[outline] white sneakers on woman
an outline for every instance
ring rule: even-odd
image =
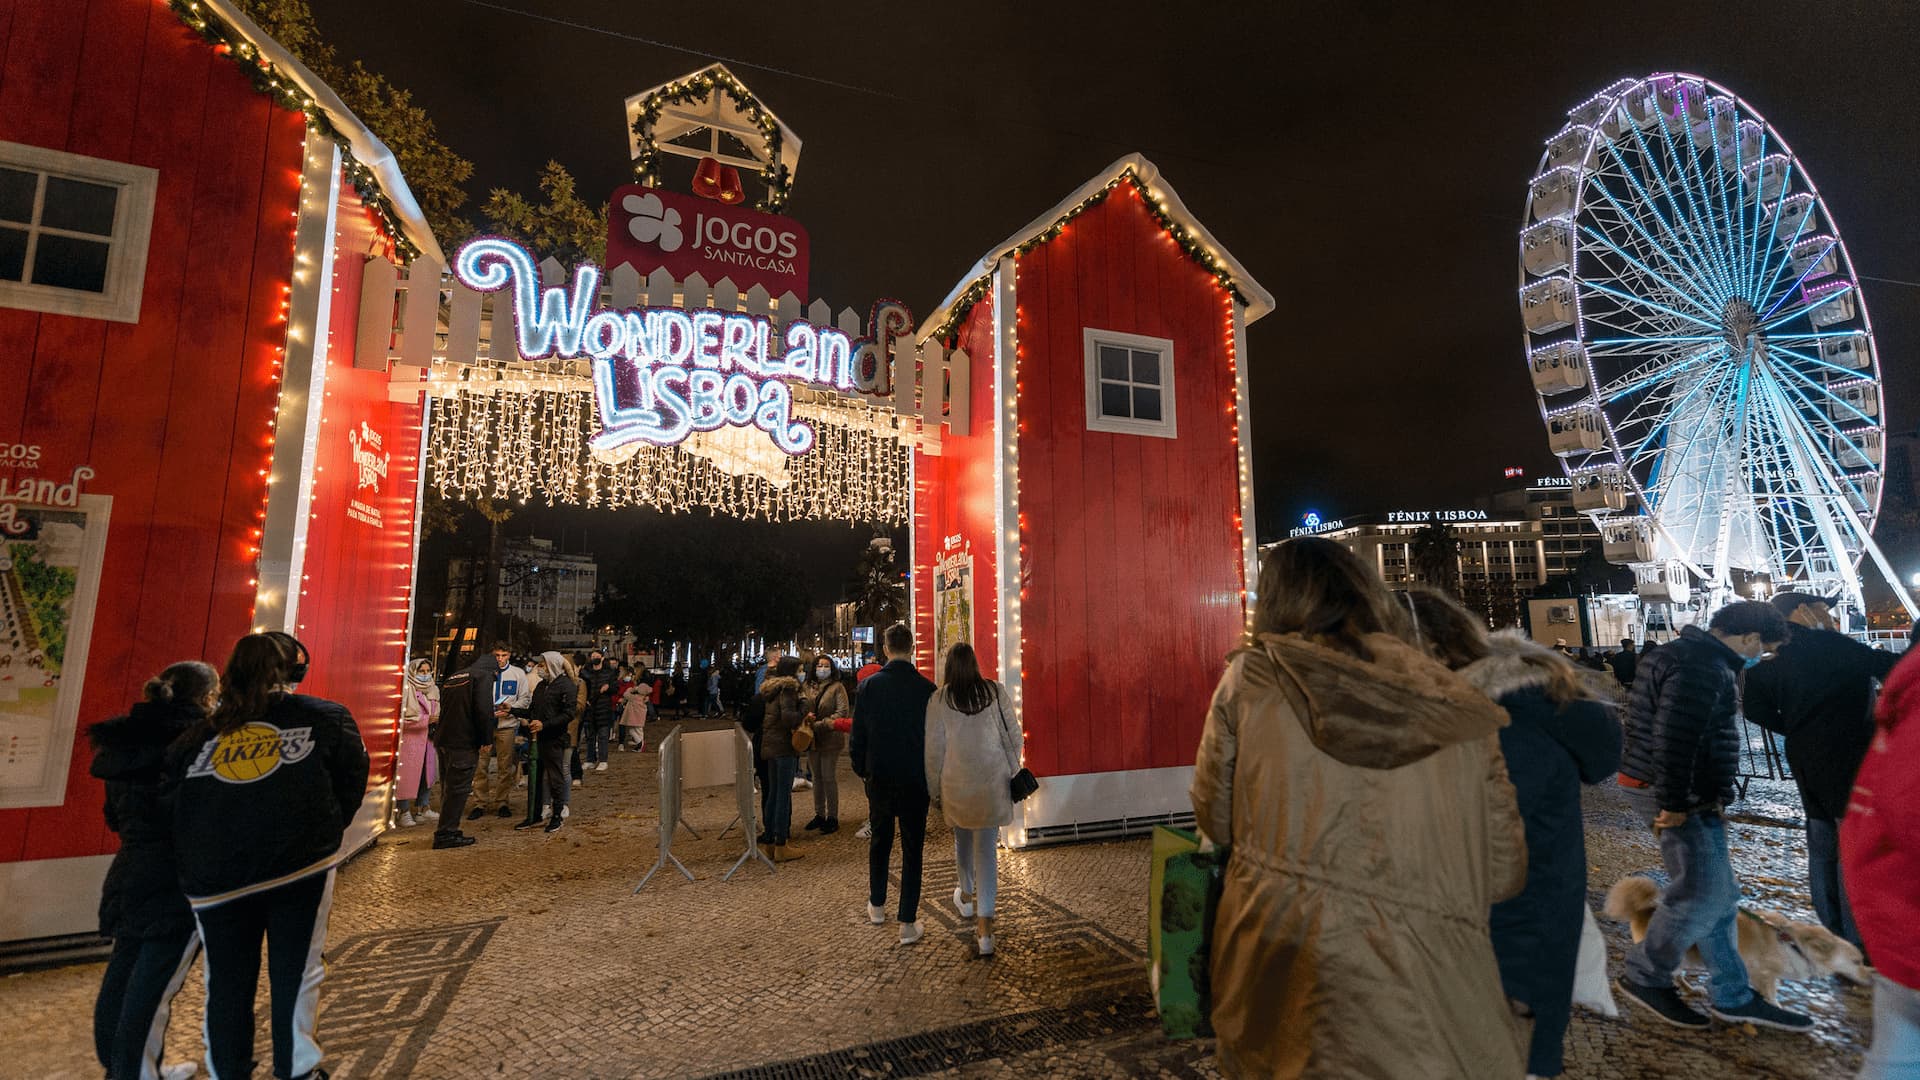
[[[884,908],[880,906],[869,903],[866,907],[868,918],[873,925],[884,925],[886,918]]]
[[[901,923],[900,944],[905,945],[913,944],[922,940],[923,932],[919,922]]]
[[[953,894],[953,901],[957,911],[962,918],[974,918],[974,904],[967,899],[966,895],[960,887],[956,887]]]

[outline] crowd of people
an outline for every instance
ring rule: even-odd
[[[314,1031],[327,921],[344,837],[365,799],[370,763],[355,720],[342,705],[296,692],[312,662],[304,644],[284,633],[256,633],[237,642],[223,672],[195,660],[173,664],[151,679],[129,713],[92,726],[93,774],[107,785],[106,820],[122,841],[103,888],[99,925],[114,944],[94,1010],[96,1053],[109,1078],[188,1077],[197,1066],[160,1061],[171,1001],[197,957],[206,965],[206,1061],[213,1077],[249,1076],[254,1068],[254,995],[265,941],[275,1077],[324,1077]],[[992,954],[996,828],[1012,820],[1008,781],[1018,768],[1020,736],[1004,710],[1002,688],[982,677],[970,647],[953,649],[940,691],[913,668],[911,632],[897,625],[886,632],[887,667],[868,661],[853,679],[824,653],[806,664],[773,647],[752,676],[753,692],[739,709],[761,765],[765,853],[781,861],[801,857],[791,842],[794,792],[812,789],[814,814],[801,831],[838,832],[840,758],[851,746],[853,771],[869,786],[871,859],[868,915],[884,924],[888,863],[896,828],[905,865],[898,913],[903,944],[917,942],[921,858],[929,807],[942,807],[955,832],[961,886],[952,899],[962,917],[979,919],[979,952]],[[393,828],[433,825],[435,850],[473,845],[461,824],[492,815],[511,819],[513,793],[525,788],[525,817],[513,827],[557,832],[570,815],[571,792],[591,773],[606,772],[610,749],[644,750],[646,725],[677,689],[672,677],[634,670],[597,649],[572,656],[546,650],[524,667],[504,642],[441,682],[427,657],[408,662],[401,687],[400,738],[394,766]],[[697,705],[701,712],[718,707],[723,683],[715,666]]]
[[[1206,842],[1229,850],[1209,962],[1221,1070],[1230,1076],[1543,1077],[1561,1074],[1588,889],[1580,786],[1614,781],[1657,842],[1666,886],[1641,881],[1650,909],[1634,913],[1634,945],[1614,986],[1649,1016],[1684,1029],[1725,1023],[1806,1032],[1814,1022],[1759,993],[1738,944],[1742,912],[1724,816],[1735,796],[1742,692],[1754,722],[1784,734],[1809,817],[1811,895],[1836,953],[1864,945],[1876,961],[1874,1037],[1862,1078],[1913,1076],[1920,1067],[1920,950],[1912,930],[1920,924],[1920,801],[1900,778],[1920,757],[1901,713],[1920,709],[1920,671],[1834,631],[1825,600],[1801,592],[1730,604],[1656,649],[1625,648],[1605,676],[1514,632],[1489,634],[1485,622],[1436,591],[1393,592],[1344,546],[1309,536],[1273,548],[1262,567],[1252,641],[1232,656],[1205,724],[1191,795]],[[1675,985],[1674,974],[1691,953],[1709,971],[1704,1014]],[[1867,701],[1882,678],[1877,735]]]
[[[1219,1062],[1227,1076],[1559,1076],[1588,901],[1582,786],[1613,782],[1657,843],[1665,885],[1634,877],[1643,905],[1608,913],[1632,922],[1634,944],[1614,985],[1628,1002],[1678,1029],[1725,1023],[1806,1032],[1812,1019],[1773,1002],[1771,981],[1749,970],[1725,811],[1735,797],[1740,713],[1781,737],[1807,812],[1810,901],[1837,947],[1875,960],[1875,1034],[1863,1077],[1880,1080],[1920,1069],[1920,803],[1910,782],[1920,757],[1907,715],[1920,710],[1920,669],[1838,633],[1824,599],[1799,592],[1728,605],[1654,650],[1625,646],[1603,674],[1470,613],[1438,591],[1393,592],[1344,546],[1309,536],[1277,546],[1264,560],[1251,639],[1231,656],[1204,724],[1191,794],[1205,842],[1228,851],[1208,961]],[[96,1053],[110,1078],[183,1075],[159,1060],[171,999],[197,955],[206,965],[206,1058],[215,1077],[252,1072],[255,992],[265,941],[275,1076],[323,1076],[313,1025],[336,864],[367,789],[368,757],[353,718],[340,704],[298,693],[312,658],[293,636],[257,632],[238,641],[223,671],[189,660],[159,672],[129,712],[90,729],[109,824],[122,838],[101,898],[101,930],[115,942],[95,1008]],[[838,832],[842,755],[868,795],[867,919],[886,925],[896,837],[901,868],[893,912],[902,945],[917,944],[928,818],[938,809],[954,836],[954,913],[975,923],[975,954],[993,956],[999,831],[1014,820],[1024,735],[1005,694],[965,642],[947,650],[937,684],[915,667],[910,629],[895,624],[858,672],[772,648],[742,685],[738,720],[754,742],[764,853],[775,862],[797,860],[794,794],[812,790],[811,816],[797,832]],[[461,823],[512,812],[510,798],[525,787],[524,829],[561,830],[575,789],[617,749],[641,750],[669,683],[600,652],[545,652],[523,667],[503,643],[441,682],[424,658],[406,665],[393,803],[397,827],[433,824],[435,850],[473,845]],[[1690,954],[1707,968],[1703,1010],[1674,981]],[[705,700],[723,692],[713,668]]]

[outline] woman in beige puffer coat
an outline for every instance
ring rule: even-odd
[[[942,683],[927,705],[925,752],[928,793],[953,830],[958,881],[953,899],[960,916],[976,918],[978,954],[992,955],[999,829],[1013,822],[1014,813],[1009,784],[1020,766],[1024,738],[1005,701],[1005,688],[981,675],[973,648],[962,642],[949,650]]]
[[[1497,705],[1398,635],[1406,624],[1390,592],[1350,551],[1329,541],[1307,538],[1284,543],[1269,554],[1259,583],[1255,641],[1233,655],[1215,696],[1199,748],[1192,797],[1200,829],[1231,852],[1213,932],[1210,981],[1221,1071],[1232,1077],[1323,1077],[1344,1080],[1496,1080],[1524,1075],[1524,1036],[1503,991],[1489,932],[1489,906],[1518,893],[1525,883],[1524,833],[1496,734],[1508,717]]]

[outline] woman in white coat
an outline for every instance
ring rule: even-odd
[[[943,682],[927,706],[925,756],[929,794],[953,830],[959,884],[953,897],[960,916],[977,918],[979,955],[992,955],[998,830],[1014,820],[1009,782],[1020,768],[1023,734],[1004,703],[1004,688],[982,677],[973,648],[961,642],[947,652]]]

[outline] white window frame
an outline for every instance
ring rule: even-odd
[[[1087,430],[1119,434],[1167,438],[1178,438],[1174,343],[1168,339],[1089,327],[1083,329],[1084,372]],[[1100,398],[1099,349],[1102,344],[1136,350],[1157,352],[1161,358],[1162,418],[1159,422],[1102,416]]]
[[[98,294],[72,289],[0,279],[0,307],[129,323],[138,322],[157,187],[157,169],[85,156],[24,144],[0,142],[0,166],[119,188],[113,233],[105,238],[109,251],[104,290]],[[37,234],[42,228],[35,224],[29,227]],[[65,230],[45,230],[63,234]]]

